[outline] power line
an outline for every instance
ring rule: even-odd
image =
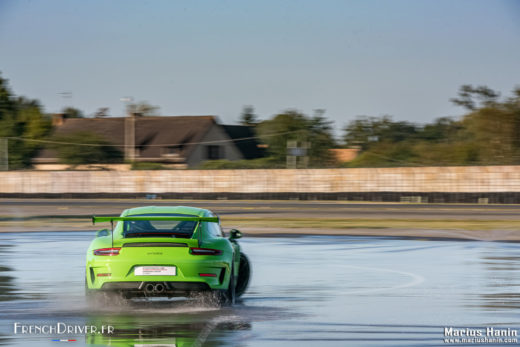
[[[243,141],[254,139],[258,139],[262,138],[289,134],[292,133],[301,132],[301,130],[295,130],[297,131],[292,131],[268,134],[260,136],[255,136],[239,138],[235,139],[224,140],[220,140],[197,142],[191,142],[171,144],[164,144],[146,145],[146,147],[153,147],[176,146],[187,145],[208,144]],[[24,141],[40,143],[56,144],[67,145],[88,146],[93,147],[103,147],[108,145],[112,145],[116,147],[131,147],[132,145],[103,144],[83,143],[70,142],[47,140],[33,139],[21,137],[4,137],[4,138],[12,140]]]

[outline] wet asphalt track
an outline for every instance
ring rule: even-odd
[[[105,307],[87,307],[83,299],[84,252],[93,236],[93,232],[0,234],[0,344],[12,346],[60,346],[53,339],[76,339],[73,345],[90,344],[120,346],[160,345],[165,346],[289,346],[433,345],[444,346],[443,327],[479,328],[494,327],[519,329],[520,325],[520,243],[509,243],[470,241],[425,241],[375,237],[352,237],[312,236],[292,238],[244,238],[241,242],[253,265],[253,281],[243,299],[232,308],[215,309],[199,301],[186,301],[135,303]],[[14,335],[13,322],[25,324],[44,324],[113,325],[116,334]]]

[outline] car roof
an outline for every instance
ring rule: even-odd
[[[181,214],[197,216],[202,217],[210,215],[213,215],[211,211],[205,209],[193,207],[185,206],[142,206],[144,207],[139,207],[128,209],[123,212],[121,216],[129,216],[139,214]]]

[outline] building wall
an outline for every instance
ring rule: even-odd
[[[194,167],[198,165],[203,161],[207,160],[207,150],[206,146],[212,144],[201,144],[197,145],[187,160],[188,167]],[[214,145],[222,146],[224,153],[224,159],[231,160],[240,160],[244,158],[232,141],[222,142],[214,143]],[[220,126],[215,124],[208,132],[200,141],[201,142],[219,141],[226,140],[230,140],[229,136],[228,136]]]
[[[454,193],[465,193],[520,192],[520,166],[485,166],[481,167],[446,167],[334,169],[264,170],[175,170],[153,171],[26,171],[0,172],[0,194],[33,194],[96,193],[115,194],[138,193],[316,193],[369,192],[382,192],[433,193],[437,192]]]
[[[348,162],[349,162],[355,159],[360,151],[360,149],[356,148],[347,148],[345,149],[331,149],[329,150],[337,161],[341,163]]]

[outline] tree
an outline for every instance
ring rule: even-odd
[[[520,148],[519,144],[520,130],[520,108],[515,109],[510,109],[503,104],[498,105],[495,107],[488,106],[477,109],[465,116],[463,120],[464,127],[477,146],[480,161],[484,164],[520,164]]]
[[[40,147],[39,143],[31,140],[38,140],[48,135],[51,129],[51,120],[49,116],[43,113],[40,105],[38,101],[29,99],[22,97],[15,97],[9,88],[7,81],[0,76],[0,137],[8,137],[9,168],[14,169],[26,168],[31,166],[31,159]]]
[[[65,118],[84,118],[84,115],[82,111],[76,108],[72,107],[68,106],[70,107],[66,107],[60,111],[64,114]]]
[[[330,149],[337,147],[337,145],[332,134],[332,126],[333,122],[328,120],[321,115],[324,113],[318,112],[315,116],[307,120],[307,140],[310,144],[309,154],[310,158],[310,165],[320,167],[334,165],[336,160],[330,151]]]
[[[96,134],[89,132],[77,132],[72,134],[53,137],[53,141],[58,142],[49,146],[57,152],[60,163],[72,165],[89,164],[119,163],[123,161],[124,156],[122,152],[117,148],[103,138]]]
[[[287,150],[287,140],[306,140],[306,120],[305,116],[293,110],[289,110],[280,114],[279,114],[268,120],[263,121],[258,124],[257,129],[258,134],[262,141],[268,145],[268,150],[269,156],[273,157],[279,162],[283,162],[286,160]]]
[[[366,117],[361,117],[349,123],[344,129],[345,134],[343,139],[346,145],[350,147],[359,147],[363,150],[367,150],[373,144],[385,142],[400,142],[415,137],[419,131],[417,126],[408,122],[403,121],[397,122],[393,122],[391,117],[387,116],[384,116],[380,118],[364,116]]]
[[[375,128],[375,118],[369,118],[364,116],[359,118],[352,121],[343,129],[345,133],[343,139],[347,147],[358,147],[363,150],[367,150],[371,142],[375,142],[377,140]]]
[[[108,115],[109,108],[105,107],[100,107],[102,108],[98,108],[98,110],[94,113],[95,118],[100,118],[107,117]]]
[[[307,141],[310,145],[309,154],[309,162],[310,166],[320,166],[329,165],[334,161],[329,149],[336,147],[332,134],[331,123],[321,116],[316,116],[310,118],[294,110],[289,110],[275,116],[271,119],[260,122],[257,127],[257,131],[262,141],[268,145],[269,156],[277,162],[285,162],[287,155],[287,141],[296,141],[300,144]]]
[[[258,124],[258,120],[256,115],[254,113],[254,107],[249,105],[248,106],[244,106],[242,112],[240,116],[240,124],[250,126],[254,126]]]
[[[140,101],[142,102],[133,103],[129,103],[127,106],[127,113],[130,114],[138,116],[154,116],[159,115],[159,108],[158,106],[154,106],[150,104],[145,101]]]
[[[456,121],[450,118],[446,117],[436,119],[433,124],[427,124],[420,129],[417,135],[417,138],[428,141],[441,141],[453,138],[456,134],[461,128],[460,122],[456,122]]]
[[[459,88],[458,98],[454,98],[450,99],[453,103],[457,105],[462,106],[471,111],[477,109],[478,107],[491,106],[495,105],[500,94],[486,86],[480,86],[474,87],[471,85],[464,85]],[[479,106],[478,101],[481,101]],[[478,100],[476,102],[475,98]]]
[[[345,129],[345,142],[349,145],[356,144],[362,148],[362,154],[347,166],[446,165],[505,165],[520,164],[520,88],[515,89],[512,96],[503,100],[499,100],[499,93],[485,86],[474,87],[466,85],[461,87],[458,98],[453,101],[469,110],[460,121],[442,117],[430,124],[420,126],[404,122],[394,122],[389,118],[361,118],[350,123]]]

